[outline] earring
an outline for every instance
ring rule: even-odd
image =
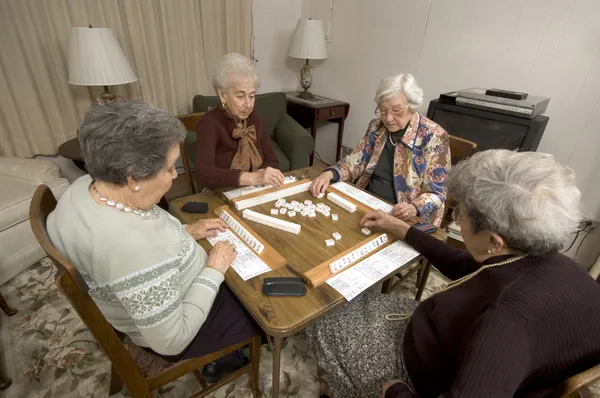
[[[488,254],[491,254],[492,252],[491,248],[490,250],[489,248],[487,251]]]
[[[227,103],[224,101],[223,100],[221,104],[222,108],[227,108]]]
[[[141,186],[135,186],[134,190],[136,191],[134,192],[139,192],[141,188],[139,187]]]

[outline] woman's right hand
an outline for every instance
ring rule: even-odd
[[[319,196],[320,194],[324,195],[326,190],[329,186],[331,180],[335,177],[332,171],[329,170],[322,173],[316,178],[313,180],[309,189],[312,195],[315,197]]]
[[[234,245],[228,242],[221,241],[216,243],[207,258],[206,266],[213,268],[217,270],[223,274],[225,274],[237,256],[237,251]]]
[[[275,187],[280,187],[284,185],[284,176],[280,170],[269,167],[264,168],[266,169],[262,169],[254,173],[256,181],[255,181],[254,185],[266,184],[271,185]]]
[[[403,221],[391,215],[380,210],[367,213],[361,220],[360,225],[367,228],[378,228],[386,232],[388,232],[396,236],[402,240],[404,240],[407,232],[410,227],[410,225]]]

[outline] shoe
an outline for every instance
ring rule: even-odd
[[[218,360],[210,363],[205,366],[202,372],[202,375],[205,381],[209,383],[214,383],[218,381],[246,365],[250,362],[248,358],[238,350],[239,351],[234,352],[233,359],[227,360],[228,361]]]

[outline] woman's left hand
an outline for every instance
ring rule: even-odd
[[[218,232],[216,231],[225,232],[227,228],[227,224],[219,218],[214,218],[210,219],[200,220],[192,224],[188,224],[186,227],[186,231],[196,240],[204,238],[213,237],[217,236]]]
[[[399,203],[394,206],[391,212],[393,216],[402,220],[407,220],[418,215],[417,210],[415,206],[409,203],[402,202],[404,203]]]

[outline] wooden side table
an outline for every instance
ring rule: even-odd
[[[58,149],[58,154],[65,158],[72,160],[73,162],[78,168],[87,173],[85,166],[85,162],[81,152],[79,139],[76,137],[61,144]]]
[[[315,95],[315,100],[305,100],[297,97],[297,92],[285,93],[288,101],[287,108],[287,113],[305,128],[311,128],[311,135],[316,139],[317,123],[320,121],[338,122],[338,131],[336,155],[336,162],[340,160],[342,142],[344,125],[345,120],[348,115],[350,106],[348,103]],[[314,154],[310,155],[310,165],[313,166]]]

